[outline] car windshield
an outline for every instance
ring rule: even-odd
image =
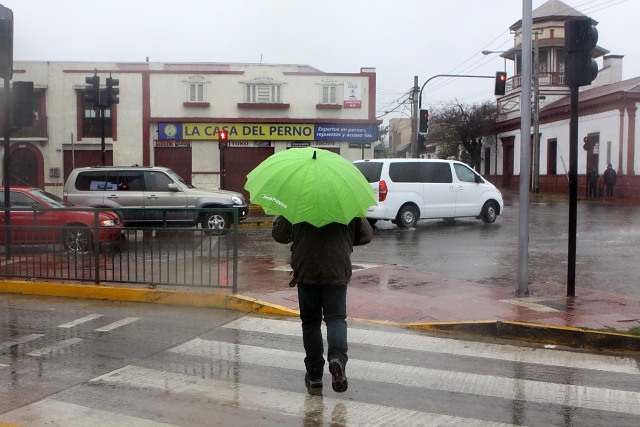
[[[55,208],[60,208],[73,206],[73,204],[63,201],[62,199],[55,195],[46,191],[39,189],[34,189],[29,192],[40,199],[43,200]]]
[[[180,176],[177,173],[170,169],[166,171],[169,176],[176,181],[180,182],[189,188],[194,188],[196,187],[187,182]]]

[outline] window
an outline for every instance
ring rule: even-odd
[[[188,102],[204,102],[204,83],[191,82],[189,85],[189,93]]]
[[[476,182],[478,175],[468,167],[461,164],[455,163],[454,167],[456,175],[460,181],[467,182]],[[481,180],[477,182],[482,182]]]
[[[557,175],[557,139],[549,139],[547,142],[547,175]]]
[[[88,102],[84,101],[84,93],[82,93],[83,110],[82,133],[82,138],[100,138],[102,134],[102,125],[99,114],[99,110],[96,110],[93,104]],[[112,137],[112,112],[110,108],[107,108],[103,110],[104,112],[104,127],[105,137],[110,138]],[[102,89],[100,96],[102,98],[107,95]]]
[[[333,85],[327,85],[322,87],[322,99],[321,103],[324,104],[336,104],[337,102],[337,86]]]
[[[422,182],[421,169],[421,162],[399,162],[397,163],[390,163],[389,168],[389,176],[392,181],[396,182],[417,183]]]
[[[250,103],[282,103],[282,84],[274,81],[270,78],[264,78],[260,79],[256,79],[250,82],[246,83],[245,102]]]
[[[174,182],[167,175],[161,172],[151,171],[149,172],[145,172],[145,187],[146,191],[170,191],[169,184]]]
[[[424,163],[423,172],[423,182],[428,183],[452,183],[452,176],[451,169],[449,163],[433,162],[434,163],[428,162],[430,163]]]

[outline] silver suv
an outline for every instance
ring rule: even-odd
[[[210,230],[221,230],[229,228],[232,218],[229,212],[211,211],[180,210],[180,208],[237,208],[239,221],[247,218],[249,208],[242,194],[230,191],[201,189],[189,184],[171,169],[164,167],[150,167],[133,165],[129,167],[105,166],[88,167],[73,169],[64,186],[63,195],[64,200],[77,204],[91,207],[126,208],[142,208],[144,209],[119,211],[125,225],[149,225],[165,222],[169,225],[199,225]]]

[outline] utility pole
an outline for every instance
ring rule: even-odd
[[[533,149],[533,162],[532,183],[532,187],[531,189],[533,193],[539,193],[540,154],[540,143],[539,120],[539,79],[540,75],[539,70],[539,60],[538,37],[539,33],[535,31],[534,50],[534,88],[533,93],[534,103],[533,101],[534,114],[533,118],[534,122]]]
[[[418,158],[419,151],[418,142],[418,119],[417,121],[419,107],[418,104],[418,94],[420,93],[420,89],[418,83],[418,76],[414,76],[414,84],[412,94],[412,103],[411,126],[411,158]]]
[[[521,102],[520,151],[519,216],[518,261],[518,282],[517,295],[529,295],[527,284],[528,246],[529,238],[529,204],[530,172],[531,164],[530,160],[531,144],[531,70],[532,62],[531,57],[532,45],[532,0],[523,0],[522,39],[522,69]]]

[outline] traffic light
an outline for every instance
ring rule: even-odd
[[[0,6],[0,77],[6,80],[10,80],[13,75],[13,29],[14,25],[13,18],[13,14],[12,10],[1,5]]]
[[[228,140],[228,131],[225,129],[220,129],[218,130],[219,148],[226,148],[226,147]]]
[[[34,82],[25,82],[17,81],[13,83],[13,89],[11,98],[12,116],[12,124],[15,128],[19,128],[33,126],[33,122],[35,118],[34,109]]]
[[[598,73],[598,67],[597,63],[593,58],[593,49],[595,48],[598,38],[598,33],[590,18],[586,17],[580,17],[565,22],[565,74],[564,83],[570,86],[582,86],[589,85],[596,77]]]
[[[119,88],[117,87],[119,84],[119,80],[111,77],[107,77],[106,80],[106,107],[110,107],[111,105],[119,103]]]
[[[86,84],[84,94],[84,101],[90,103],[97,107],[99,103],[100,87],[100,77],[94,74],[93,76],[87,77],[85,79]]]
[[[428,133],[428,126],[429,114],[428,110],[424,109],[420,109],[419,124],[419,133]]]
[[[498,71],[495,76],[494,95],[499,96],[505,95],[506,91],[506,89],[507,73],[505,72]]]

